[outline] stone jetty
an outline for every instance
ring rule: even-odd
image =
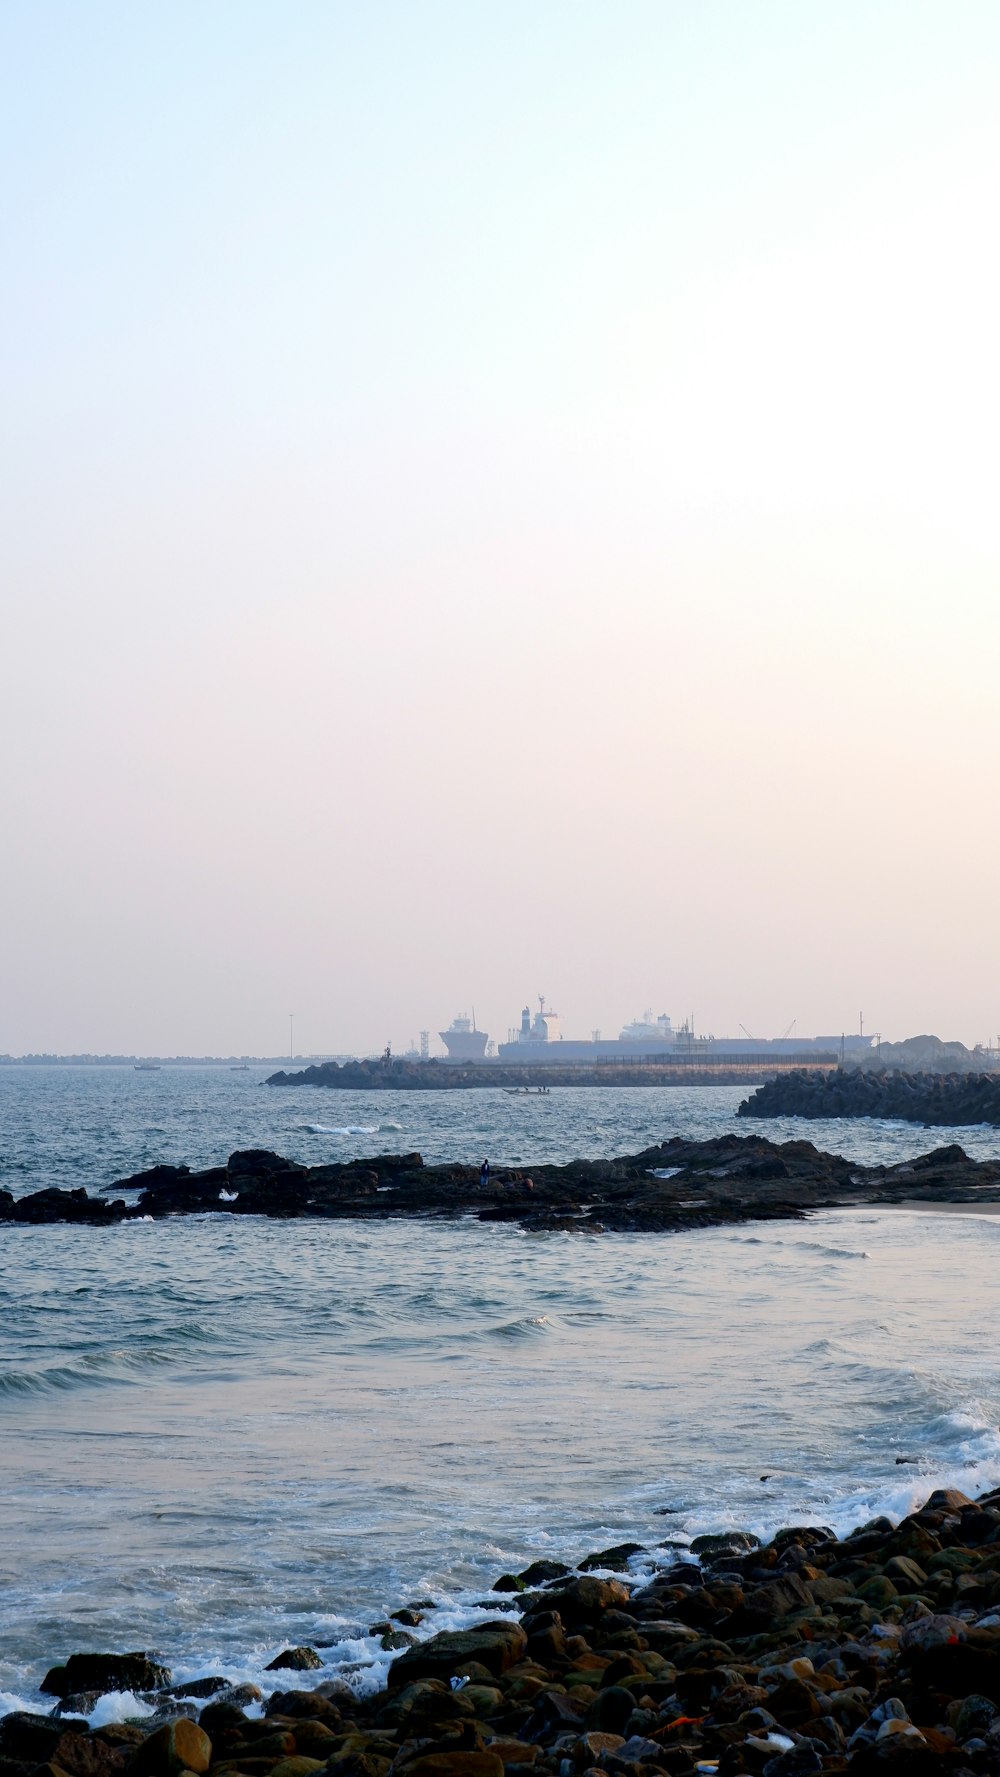
[[[1000,1075],[984,1073],[948,1073],[857,1070],[834,1070],[829,1071],[793,1070],[763,1084],[739,1106],[738,1115],[750,1118],[801,1117],[815,1120],[864,1117],[911,1121],[930,1126],[1000,1125]]]
[[[494,1167],[484,1183],[477,1163],[425,1165],[420,1154],[382,1155],[308,1167],[264,1149],[234,1152],[225,1164],[196,1172],[183,1165],[162,1165],[110,1184],[102,1194],[49,1188],[17,1198],[0,1189],[0,1225],[69,1223],[107,1225],[143,1217],[157,1220],[188,1214],[298,1218],[384,1220],[474,1217],[482,1221],[510,1221],[532,1230],[668,1232],[766,1219],[800,1217],[814,1210],[857,1205],[915,1202],[925,1206],[1000,1202],[1000,1161],[976,1162],[955,1144],[894,1166],[861,1168],[800,1139],[776,1144],[756,1135],[728,1135],[703,1141],[673,1138],[634,1155],[532,1167]]]
[[[613,1063],[561,1062],[554,1056],[543,1063],[503,1064],[494,1061],[463,1064],[442,1059],[416,1060],[389,1056],[345,1061],[316,1063],[295,1071],[278,1070],[263,1082],[272,1087],[311,1087],[356,1091],[443,1091],[499,1089],[537,1092],[541,1088],[606,1088],[744,1084],[769,1077],[777,1067],[795,1065],[786,1058],[745,1057],[714,1060],[696,1053],[662,1057],[638,1056],[633,1060],[616,1059]],[[812,1065],[823,1067],[835,1058],[832,1053],[818,1056]]]
[[[368,1630],[393,1657],[386,1687],[362,1698],[340,1677],[310,1688],[278,1688],[264,1702],[260,1689],[213,1674],[181,1687],[150,1654],[75,1654],[40,1680],[52,1709],[0,1718],[0,1777],[322,1777],[763,1777],[812,1777],[813,1772],[963,1777],[1000,1772],[1000,1489],[974,1499],[951,1489],[936,1491],[899,1524],[878,1517],[840,1541],[829,1528],[789,1525],[764,1546],[752,1534],[730,1531],[644,1549],[633,1543],[594,1552],[573,1569],[550,1560],[498,1577],[473,1627],[434,1634],[432,1601],[414,1600]],[[84,1718],[108,1690],[130,1690],[155,1712],[143,1720],[89,1729]],[[317,1650],[297,1646],[278,1654],[268,1670],[302,1673],[323,1665]]]

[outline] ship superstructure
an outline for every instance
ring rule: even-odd
[[[455,1018],[447,1030],[438,1033],[448,1052],[449,1059],[463,1062],[484,1060],[489,1039],[487,1033],[476,1029],[474,1011],[472,1018],[464,1015]]]

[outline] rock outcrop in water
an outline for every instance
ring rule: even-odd
[[[831,1118],[861,1117],[911,1121],[931,1126],[1000,1125],[1000,1074],[874,1072],[837,1070],[828,1072],[795,1070],[762,1084],[738,1109],[738,1116],[751,1118],[800,1117],[816,1120]]]
[[[66,1696],[51,1715],[16,1713],[0,1719],[0,1777],[320,1777],[742,1777],[807,1777],[845,1771],[857,1777],[967,1777],[1000,1771],[1000,1489],[974,1499],[950,1488],[937,1491],[898,1525],[880,1517],[839,1541],[829,1529],[790,1525],[763,1547],[754,1535],[732,1531],[644,1550],[633,1544],[593,1553],[575,1571],[550,1561],[497,1579],[486,1618],[468,1629],[431,1634],[433,1603],[421,1600],[371,1628],[386,1647],[408,1644],[389,1668],[387,1688],[360,1699],[341,1678],[270,1696],[263,1719],[247,1710],[261,1692],[216,1675],[179,1687],[144,1655],[117,1656],[157,1672],[151,1719],[90,1730],[74,1711],[93,1711],[97,1695]],[[77,1656],[56,1672],[95,1671],[102,1657],[111,1673],[116,1656]]]
[[[307,1167],[265,1150],[237,1151],[224,1165],[194,1173],[184,1166],[159,1166],[108,1186],[109,1192],[129,1191],[130,1199],[51,1189],[18,1198],[0,1191],[0,1225],[63,1222],[103,1225],[143,1217],[157,1219],[186,1214],[368,1220],[474,1217],[484,1221],[512,1221],[534,1230],[669,1232],[755,1220],[794,1217],[829,1207],[917,1200],[923,1204],[1000,1202],[1000,1161],[975,1162],[956,1145],[892,1167],[859,1168],[802,1140],[776,1144],[757,1136],[728,1135],[701,1142],[674,1138],[635,1155],[525,1168],[495,1167],[484,1185],[477,1165],[449,1164],[425,1165],[419,1153],[377,1156]]]

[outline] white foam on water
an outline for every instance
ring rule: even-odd
[[[38,1707],[37,1702],[31,1702],[24,1696],[11,1692],[0,1690],[0,1717],[13,1712],[37,1712]]]
[[[379,1133],[379,1125],[358,1125],[328,1126],[317,1124],[307,1124],[307,1129],[310,1133],[317,1134],[342,1135],[353,1136],[366,1135]],[[387,1127],[400,1127],[395,1124]]]
[[[154,1707],[144,1702],[130,1691],[108,1693],[99,1698],[95,1707],[86,1718],[93,1729],[116,1723],[145,1719],[155,1713]]]

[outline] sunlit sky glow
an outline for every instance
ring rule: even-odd
[[[984,3],[623,0],[619,5],[540,3],[71,4],[13,0],[0,13],[2,476],[3,969],[0,1050],[280,1051],[294,1010],[297,1047],[310,1052],[396,1045],[469,1009],[499,1038],[537,991],[557,1004],[567,1034],[612,1033],[649,1005],[719,1033],[856,1029],[985,1039],[1000,1028],[995,976],[1000,239],[996,231],[1000,10]]]

